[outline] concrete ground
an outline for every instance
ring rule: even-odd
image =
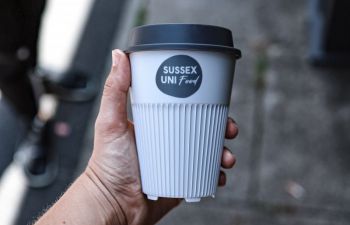
[[[303,0],[289,1],[273,0],[269,1],[249,0],[244,1],[234,0],[180,0],[174,1],[166,0],[150,0],[146,8],[146,23],[201,23],[225,26],[232,30],[236,47],[242,50],[243,57],[237,64],[231,104],[230,115],[239,123],[240,133],[237,139],[226,143],[236,155],[238,160],[235,169],[227,172],[228,182],[225,188],[220,188],[215,199],[207,199],[198,204],[183,204],[163,219],[160,223],[165,225],[180,224],[248,224],[252,225],[265,224],[333,224],[350,224],[350,82],[349,71],[318,69],[312,67],[307,63],[309,23],[308,2]]]

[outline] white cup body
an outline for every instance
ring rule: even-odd
[[[201,197],[214,196],[218,182],[220,169],[220,164],[223,146],[230,99],[235,65],[235,57],[227,53],[210,51],[176,50],[160,50],[156,51],[142,51],[130,53],[131,69],[132,73],[131,96],[132,110],[135,128],[136,139],[143,192],[151,199],[155,200],[159,197],[182,198],[190,202],[199,201]],[[157,74],[166,60],[179,55],[189,57],[196,61],[201,71],[201,84],[188,96],[174,96],[161,90],[157,84]],[[186,71],[185,66],[182,71],[179,66],[179,73]],[[177,85],[181,76],[178,76]]]

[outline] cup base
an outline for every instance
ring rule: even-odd
[[[201,200],[201,198],[185,198],[185,201],[189,203],[191,203],[200,202]]]
[[[157,196],[147,195],[147,198],[150,200],[157,201],[158,199],[158,197]]]
[[[189,203],[200,202],[201,200],[201,198],[184,198],[185,201]],[[159,197],[150,195],[147,195],[147,197],[148,199],[153,201],[157,201]]]

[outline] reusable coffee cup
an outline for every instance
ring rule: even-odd
[[[129,41],[129,46],[126,51],[130,57],[132,78],[131,89],[131,100],[142,185],[143,192],[152,200],[156,200],[160,197],[175,198],[183,198],[188,202],[197,202],[203,197],[210,196],[214,197],[218,183],[222,153],[236,60],[241,57],[241,52],[234,48],[231,31],[225,28],[210,25],[188,24],[160,24],[136,27],[132,30]]]

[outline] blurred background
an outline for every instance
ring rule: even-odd
[[[32,124],[25,120],[4,93],[0,96],[0,225],[24,225],[32,222],[63,193],[66,188],[84,168],[91,153],[93,140],[93,126],[99,104],[101,89],[110,64],[110,53],[113,48],[126,48],[129,30],[134,26],[153,23],[197,23],[223,26],[232,30],[235,46],[242,51],[243,57],[237,63],[229,115],[237,120],[240,130],[239,137],[225,143],[237,155],[237,163],[233,171],[227,171],[228,179],[226,187],[219,188],[215,199],[204,199],[198,204],[183,204],[164,218],[159,224],[186,224],[263,225],[294,224],[321,225],[350,224],[350,18],[349,14],[350,4],[344,0],[296,0],[292,1],[272,0],[267,1],[251,0],[176,0],[48,0],[43,13],[38,44],[38,62],[28,67],[31,82],[35,87],[35,96],[40,95],[37,123]],[[25,61],[32,52],[20,45],[12,58],[0,51],[0,77],[6,73],[6,68],[18,64],[9,62]],[[0,26],[0,37],[8,36],[7,30]],[[25,14],[26,9],[15,9]],[[5,13],[0,14],[0,20],[5,18]]]

